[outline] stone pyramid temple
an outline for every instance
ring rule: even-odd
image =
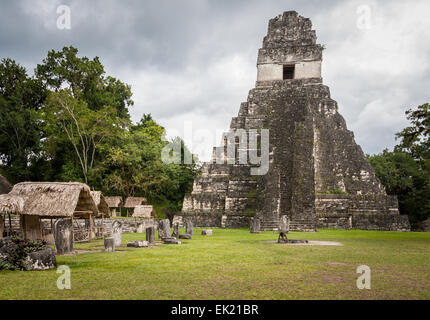
[[[317,227],[331,227],[349,229],[410,230],[407,217],[399,215],[397,198],[386,194],[385,189],[377,179],[360,146],[356,144],[353,133],[348,130],[344,118],[339,114],[337,102],[331,98],[329,88],[323,84],[321,73],[323,46],[317,43],[317,38],[310,19],[299,16],[296,11],[288,11],[269,21],[268,33],[259,52],[257,66],[258,72],[256,86],[249,93],[247,101],[241,104],[238,116],[231,120],[230,132],[242,129],[246,132],[268,130],[270,136],[269,153],[270,159],[268,173],[260,175],[252,175],[250,169],[256,165],[239,163],[237,154],[251,149],[236,151],[234,160],[229,165],[226,144],[214,149],[213,162],[203,164],[201,177],[195,180],[192,193],[185,197],[180,218],[192,219],[196,226],[220,226],[239,227],[248,226],[253,217],[260,218],[262,230],[277,230],[281,216],[286,215],[290,218],[290,230],[315,231]],[[224,136],[223,144],[229,140]]]

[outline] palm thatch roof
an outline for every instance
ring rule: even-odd
[[[24,206],[24,200],[22,197],[10,195],[8,194],[4,194],[0,195],[0,214],[17,214],[22,213]]]
[[[6,178],[1,175],[0,176],[0,194],[6,194],[10,192],[12,188],[11,184],[8,182]]]
[[[134,210],[133,217],[138,218],[148,218],[155,217],[155,211],[152,205],[143,205],[141,206],[136,206]]]
[[[103,213],[105,217],[109,217],[110,210],[107,202],[101,191],[91,191],[91,195],[98,209],[99,215],[97,215],[101,217]]]
[[[145,205],[147,204],[147,199],[143,197],[128,197],[124,205],[125,208],[135,208],[136,206]]]
[[[15,185],[9,195],[21,197],[24,199],[24,206],[21,214],[53,218],[57,218],[72,217],[73,215],[86,214],[97,215],[98,211],[97,207],[91,195],[89,187],[82,183],[76,183],[72,182],[68,183],[31,182],[23,182]]]
[[[123,203],[123,201],[122,197],[118,196],[112,196],[110,197],[105,197],[105,199],[110,209],[111,208],[118,208],[122,207]]]

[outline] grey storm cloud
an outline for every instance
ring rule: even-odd
[[[182,134],[184,123],[193,123],[193,130],[209,130],[226,129],[255,83],[257,52],[267,31],[268,20],[287,10],[294,10],[311,19],[317,32],[318,42],[325,45],[323,68],[324,82],[330,86],[332,97],[338,101],[341,114],[345,117],[349,128],[355,132],[356,139],[366,153],[376,153],[395,144],[394,135],[406,125],[404,110],[429,101],[430,23],[427,17],[430,7],[428,0],[404,1],[399,0],[387,1],[325,1],[189,0],[125,1],[103,0],[61,0],[11,1],[3,0],[0,4],[0,57],[11,57],[32,71],[51,49],[59,50],[64,46],[72,45],[78,48],[81,54],[90,57],[99,56],[108,73],[131,85],[134,95],[135,105],[130,112],[135,122],[145,113],[151,113],[167,130],[170,135]],[[59,30],[56,26],[58,15],[56,11],[59,5],[67,5],[71,8],[72,30]],[[371,26],[364,31],[357,26],[358,8],[363,5],[370,9]],[[211,148],[220,138],[214,134],[213,141],[207,141],[193,151],[210,153]]]

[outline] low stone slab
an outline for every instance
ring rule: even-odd
[[[162,240],[164,244],[175,244],[180,245],[181,243],[182,242],[176,239],[177,238],[173,238],[169,237],[171,238],[163,238]]]
[[[183,235],[179,235],[179,239],[188,239],[188,240],[192,239],[192,236],[189,234],[181,234]]]
[[[148,241],[141,240],[137,240],[135,241],[131,241],[127,243],[127,247],[141,248],[148,247],[149,245]]]
[[[113,238],[105,238],[104,241],[105,252],[115,252],[115,239]]]
[[[28,255],[26,259],[25,263],[29,271],[30,270],[46,270],[55,269],[57,265],[56,260],[56,258],[53,250],[49,247],[46,248],[42,250],[30,253]]]
[[[202,230],[202,231],[201,235],[210,236],[214,235],[213,234],[213,230]]]

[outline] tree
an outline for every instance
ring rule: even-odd
[[[409,153],[396,151],[390,152],[386,149],[381,154],[368,157],[369,161],[374,168],[377,176],[385,187],[389,195],[397,195],[399,202],[399,209],[401,214],[407,214],[411,222],[413,223],[425,220],[430,215],[430,193],[429,172],[423,170],[418,162]]]
[[[127,197],[137,195],[146,197],[155,203],[167,203],[170,208],[176,210],[180,209],[185,193],[190,192],[194,179],[198,172],[197,164],[169,164],[163,163],[161,155],[163,148],[169,143],[165,138],[165,129],[155,122],[150,115],[144,115],[141,121],[122,133],[120,140],[113,146],[106,145],[104,161],[95,173],[96,176],[102,177],[109,189],[107,193],[121,194]],[[189,152],[181,139],[177,138],[172,143],[179,143],[182,148],[182,153]]]
[[[0,159],[9,178],[14,182],[30,179],[34,177],[35,172],[33,164],[40,155],[40,141],[44,138],[44,134],[40,129],[40,120],[36,111],[41,108],[46,95],[46,90],[41,81],[29,77],[24,68],[11,59],[3,59],[0,64]]]
[[[129,119],[128,107],[133,105],[131,87],[110,76],[106,76],[104,68],[97,56],[91,60],[86,57],[78,58],[78,50],[71,46],[65,47],[60,51],[51,50],[41,64],[36,67],[35,74],[37,78],[51,90],[56,92],[64,89],[68,89],[74,98],[85,101],[90,109],[96,111],[103,109],[106,106],[110,106],[116,109],[118,117],[125,119]]]
[[[96,152],[105,139],[115,135],[121,127],[121,123],[118,119],[114,108],[107,106],[102,109],[95,111],[88,108],[86,102],[75,98],[70,90],[62,90],[49,94],[44,107],[41,113],[45,126],[45,130],[48,134],[45,144],[48,152],[57,146],[57,142],[62,141],[66,138],[72,146],[76,157],[79,163],[85,183],[88,183],[88,175],[94,166],[96,158]]]
[[[396,151],[404,151],[409,153],[417,160],[423,162],[427,162],[426,167],[429,168],[428,163],[430,156],[430,107],[428,103],[418,106],[416,110],[410,109],[406,112],[407,118],[411,123],[411,125],[407,127],[400,132],[396,134],[396,138],[400,140],[400,144],[395,147]]]
[[[416,110],[409,109],[406,113],[407,118],[412,124],[396,134],[396,138],[401,142],[395,147],[393,152],[385,150],[380,154],[369,157],[369,160],[375,169],[376,174],[386,188],[388,194],[397,195],[399,200],[399,209],[402,214],[408,214],[410,221],[413,223],[425,220],[430,216],[430,162],[429,158],[430,154],[430,116],[429,103],[418,106]]]

